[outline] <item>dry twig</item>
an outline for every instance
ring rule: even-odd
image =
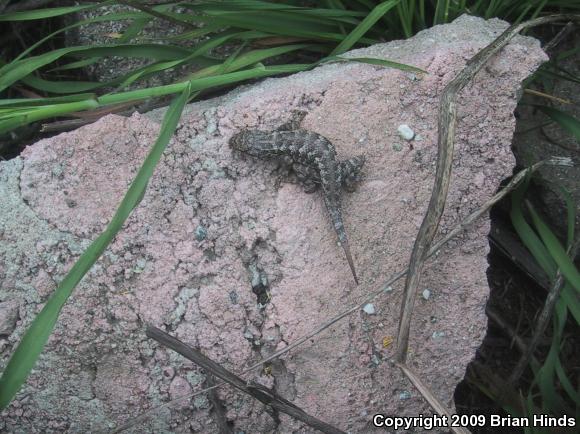
[[[447,417],[447,421],[451,421],[451,412],[438,399],[416,374],[412,369],[405,365],[395,362],[395,363],[402,371],[421,394],[438,414],[443,415]],[[467,429],[459,427],[453,427],[451,423],[449,423],[450,429],[456,434],[470,434]]]
[[[199,351],[185,344],[176,338],[168,334],[156,327],[148,325],[146,331],[146,335],[182,355],[203,368],[206,372],[219,378],[223,381],[258,400],[264,404],[276,410],[287,414],[324,433],[333,434],[346,434],[346,433],[308,414],[294,404],[269,389],[256,383],[247,383],[242,379],[205,356]]]
[[[457,95],[472,79],[491,57],[500,50],[523,29],[543,24],[560,21],[580,21],[580,15],[561,14],[543,17],[512,25],[497,38],[467,62],[466,67],[444,88],[439,108],[438,157],[435,181],[429,205],[416,239],[409,264],[409,270],[405,286],[404,300],[402,306],[397,341],[398,345],[395,357],[398,362],[404,363],[407,356],[412,313],[424,264],[428,256],[429,248],[437,231],[445,205],[450,181],[454,144],[454,137],[457,109]]]

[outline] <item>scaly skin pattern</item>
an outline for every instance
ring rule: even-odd
[[[242,152],[254,157],[262,159],[279,156],[288,156],[297,164],[306,166],[314,171],[311,177],[322,186],[326,206],[339,241],[344,251],[355,281],[358,285],[358,280],[349,246],[348,240],[343,222],[341,203],[341,186],[352,190],[354,183],[358,181],[361,170],[364,163],[364,157],[360,156],[341,162],[337,161],[335,148],[329,140],[318,134],[306,130],[296,129],[297,130],[267,132],[256,130],[245,130],[233,136],[229,142],[232,149]]]

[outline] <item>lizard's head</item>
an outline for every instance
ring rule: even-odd
[[[229,144],[232,149],[237,150],[243,152],[248,152],[250,149],[250,144],[252,143],[251,134],[247,129],[236,134],[229,139]]]
[[[358,156],[354,157],[347,160],[342,163],[343,179],[342,181],[344,189],[350,192],[355,191],[357,183],[361,181],[362,177],[362,169],[366,160],[363,154]]]

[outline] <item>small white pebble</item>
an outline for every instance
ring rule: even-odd
[[[399,399],[402,400],[406,400],[411,398],[411,393],[408,391],[402,391],[399,395]]]
[[[426,289],[422,292],[422,296],[425,300],[429,300],[429,299],[431,295],[431,294],[430,290]]]
[[[370,315],[374,315],[376,313],[374,305],[372,303],[367,303],[363,308],[363,310],[366,314]]]
[[[415,137],[415,134],[413,130],[406,124],[401,124],[397,129],[399,136],[405,140],[410,141]]]

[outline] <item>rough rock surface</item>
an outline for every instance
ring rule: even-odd
[[[397,41],[350,53],[358,57],[379,57],[411,64],[429,71],[425,76],[362,64],[330,64],[315,70],[242,88],[224,97],[191,105],[158,167],[141,204],[66,305],[45,350],[29,380],[0,420],[0,429],[12,432],[95,432],[122,423],[146,409],[204,387],[205,375],[189,362],[144,337],[144,322],[160,326],[236,372],[300,337],[381,287],[388,277],[405,267],[432,188],[436,150],[436,113],[440,92],[473,55],[505,28],[507,23],[464,16],[451,24],[426,30],[408,41]],[[157,134],[159,113],[128,118],[109,116],[92,125],[34,144],[19,158],[0,164],[0,250],[1,302],[16,301],[19,307],[17,326],[9,336],[0,336],[2,366],[34,315],[81,252],[106,225]],[[361,311],[337,323],[266,370],[247,376],[270,386],[308,412],[348,432],[372,432],[371,419],[374,412],[414,416],[432,411],[400,372],[386,362],[394,347],[382,345],[396,333],[401,295],[401,283]],[[486,267],[488,221],[483,220],[433,258],[424,274],[414,316],[409,363],[451,408],[454,389],[485,333]],[[461,95],[452,185],[442,227],[443,233],[484,202],[511,173],[514,160],[509,148],[514,126],[513,113],[521,83],[545,58],[536,40],[518,37],[487,65]],[[330,138],[342,159],[362,153],[366,155],[366,178],[355,193],[343,195],[345,222],[362,285],[355,287],[320,194],[306,195],[298,185],[279,180],[276,164],[232,154],[226,141],[242,128],[274,129],[298,111],[307,111],[302,126]],[[132,432],[217,432],[209,399],[202,394],[170,410],[164,409]],[[275,432],[275,423],[259,403],[226,387],[219,391],[228,417],[239,433]],[[277,433],[312,431],[283,415]],[[414,139],[403,139],[398,131],[404,123],[414,132]],[[270,291],[262,307],[253,289]]]

